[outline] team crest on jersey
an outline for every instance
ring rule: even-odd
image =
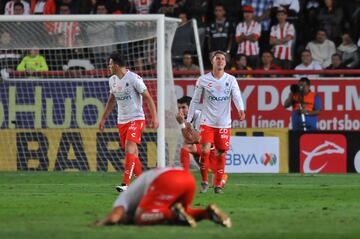
[[[222,86],[220,85],[216,85],[215,88],[219,93],[222,89]]]

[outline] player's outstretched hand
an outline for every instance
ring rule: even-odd
[[[185,124],[185,128],[183,128],[181,129],[184,140],[186,144],[190,144],[199,143],[200,139],[199,133],[192,127],[191,123],[187,122]]]
[[[240,109],[239,114],[240,120],[245,120],[245,112],[241,110]]]
[[[149,122],[149,127],[152,128],[157,129],[159,126],[159,122],[157,117],[155,117],[155,119],[154,117],[150,123]]]

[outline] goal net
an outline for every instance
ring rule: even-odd
[[[118,171],[123,170],[124,151],[119,147],[119,136],[117,130],[117,111],[115,107],[105,124],[106,132],[99,132],[97,128],[105,107],[109,92],[107,63],[109,55],[114,51],[120,51],[125,58],[128,68],[143,77],[145,83],[157,106],[160,124],[158,130],[146,129],[143,134],[142,142],[139,147],[140,157],[144,168],[169,165],[173,165],[180,136],[180,131],[174,117],[177,111],[171,61],[171,46],[178,22],[159,15],[102,16],[98,15],[76,16],[61,16],[33,16],[17,18],[12,16],[0,18],[1,23],[0,28],[0,67],[2,80],[0,84],[0,171],[14,170],[85,171]],[[152,119],[145,103],[144,108],[147,120]]]

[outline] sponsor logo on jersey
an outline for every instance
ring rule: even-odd
[[[345,173],[347,170],[347,154],[346,150],[347,144],[346,139],[344,135],[336,134],[306,134],[301,136],[300,141],[300,173]]]
[[[120,101],[127,100],[131,100],[132,99],[130,95],[127,95],[123,96],[117,96],[116,99]]]
[[[218,97],[214,96],[208,96],[208,99],[212,101],[227,101],[231,98],[228,96],[222,96]]]

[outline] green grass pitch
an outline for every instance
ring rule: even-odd
[[[88,226],[93,220],[102,218],[110,210],[117,195],[113,186],[120,181],[122,173],[65,173],[43,172],[16,172],[12,173],[0,173],[0,239],[15,238],[31,239],[48,238],[52,239],[61,238],[155,238],[178,239],[198,238],[202,239],[209,238],[335,238],[360,238],[360,175],[331,175],[267,174],[243,174],[231,175],[224,194],[216,195],[211,191],[204,195],[197,194],[193,205],[203,207],[210,203],[216,203],[227,213],[232,217],[234,227],[227,229],[208,221],[201,221],[196,229],[178,226],[153,226],[149,227],[127,226],[118,226],[98,228],[93,228]],[[197,182],[200,177],[196,174]]]

